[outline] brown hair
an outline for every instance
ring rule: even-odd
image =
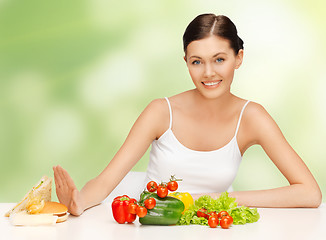
[[[211,35],[214,35],[225,39],[230,42],[230,46],[234,51],[237,56],[240,49],[243,49],[243,43],[242,39],[238,36],[236,27],[232,21],[227,17],[222,15],[208,14],[201,14],[191,21],[187,27],[184,33],[183,38],[183,44],[185,54],[188,46],[192,41],[203,39]]]

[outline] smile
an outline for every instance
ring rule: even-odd
[[[221,80],[217,81],[212,81],[202,82],[203,85],[208,87],[212,87],[216,86],[221,82],[223,81]]]

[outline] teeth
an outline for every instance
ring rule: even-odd
[[[222,81],[217,81],[219,82],[205,82],[207,83],[203,82],[205,84],[203,85],[210,86],[217,85],[217,84],[221,82]]]

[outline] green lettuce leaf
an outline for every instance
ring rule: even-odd
[[[228,197],[228,192],[223,192],[218,199],[215,200],[211,197],[207,195],[202,196],[196,200],[194,204],[190,206],[188,210],[184,212],[179,221],[177,225],[186,225],[195,224],[204,225],[208,225],[207,219],[201,217],[197,217],[197,211],[202,208],[205,208],[209,212],[214,211],[219,212],[223,210],[228,212],[232,216],[233,220],[233,224],[237,225],[238,224],[243,224],[256,222],[259,220],[260,216],[256,208],[250,208],[243,206],[238,207],[235,198]]]
[[[256,208],[252,209],[251,209],[247,207],[241,206],[231,211],[231,215],[234,221],[234,224],[243,224],[256,222],[259,220],[260,216]]]

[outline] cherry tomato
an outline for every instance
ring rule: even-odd
[[[230,224],[230,226],[233,222],[233,218],[229,215],[227,216],[222,217],[225,218],[228,220],[228,224]]]
[[[222,217],[220,221],[220,225],[223,229],[227,229],[229,228],[233,221],[232,217],[230,216],[226,216]]]
[[[155,181],[151,181],[147,183],[147,190],[150,192],[155,192],[157,189],[157,183]]]
[[[136,212],[137,216],[141,218],[141,217],[145,217],[147,214],[147,209],[143,206],[138,206],[136,210]]]
[[[224,216],[228,216],[229,215],[227,211],[220,211],[218,214],[218,218],[220,219]]]
[[[167,187],[163,185],[159,185],[157,189],[157,195],[161,198],[163,198],[167,196],[168,194],[168,189]]]
[[[208,219],[213,216],[217,218],[218,218],[218,214],[214,211],[212,211],[208,213],[206,218]]]
[[[218,226],[218,222],[219,222],[218,218],[214,216],[210,216],[212,217],[209,217],[208,221],[208,225],[212,228],[216,228]]]
[[[207,218],[207,210],[203,208],[202,208],[198,210],[197,213],[197,217],[202,217]]]
[[[146,208],[149,209],[153,209],[154,208],[156,204],[156,200],[153,198],[149,198],[145,200],[144,203]]]
[[[138,205],[134,203],[130,203],[128,206],[128,212],[131,214],[136,214],[137,213],[136,210],[138,207]]]
[[[167,186],[168,190],[172,191],[176,191],[178,188],[178,183],[175,181],[171,181],[169,182],[168,182]]]

